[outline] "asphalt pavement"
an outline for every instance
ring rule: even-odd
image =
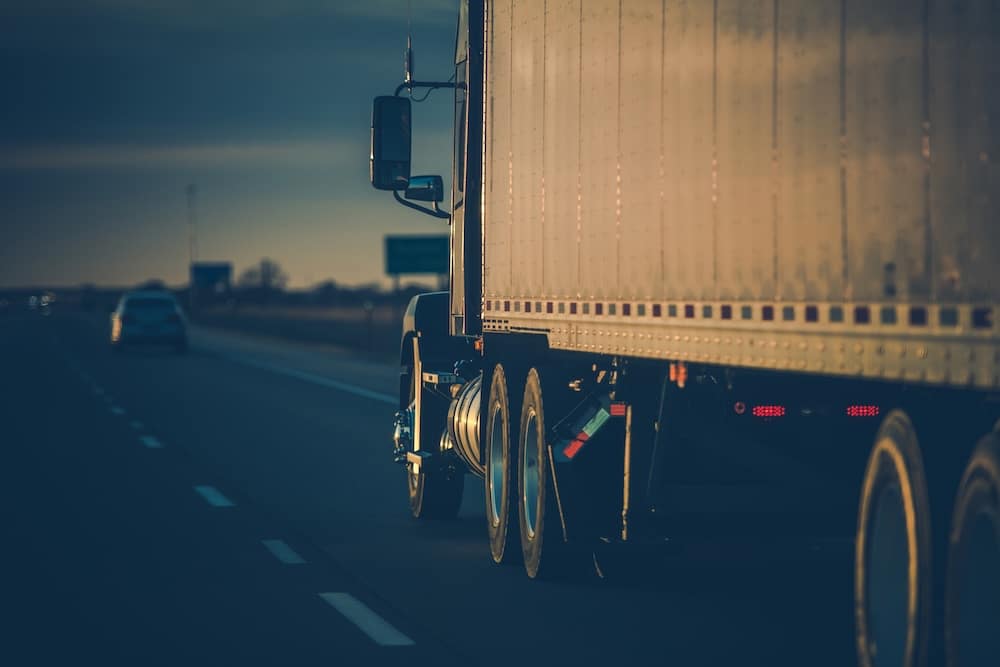
[[[623,558],[619,577],[553,582],[528,581],[518,566],[495,566],[486,545],[481,482],[468,476],[462,509],[456,521],[419,522],[408,516],[404,471],[391,463],[389,436],[399,369],[331,348],[297,345],[197,329],[187,355],[156,348],[111,352],[102,320],[74,312],[12,315],[0,321],[0,354],[3,394],[0,404],[0,498],[4,519],[0,665],[100,664],[105,665],[540,665],[656,664],[671,665],[854,665],[849,562],[748,567],[737,555],[709,565],[666,557]]]

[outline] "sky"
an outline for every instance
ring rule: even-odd
[[[384,277],[383,239],[386,234],[446,234],[446,222],[405,209],[367,182],[371,98],[392,92],[401,80],[408,25],[412,32],[417,78],[447,80],[452,74],[457,0],[5,0],[0,8],[0,287],[101,285],[126,286],[156,278],[176,287],[186,284],[189,257],[187,185],[196,184],[197,260],[232,262],[236,275],[265,256],[276,260],[290,276],[289,287],[304,288],[329,279],[348,286],[388,280]],[[451,164],[451,92],[443,89],[414,107],[413,173],[439,173],[448,181]]]

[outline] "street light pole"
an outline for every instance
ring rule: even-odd
[[[190,183],[186,188],[188,215],[189,259],[189,307],[192,312],[195,310],[196,300],[196,287],[194,283],[194,277],[193,268],[197,258],[197,221],[196,210],[197,188],[196,184]]]

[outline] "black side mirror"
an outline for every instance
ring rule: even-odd
[[[370,178],[372,184],[377,190],[406,190],[409,181],[411,153],[411,104],[408,98],[389,96],[381,96],[374,99],[371,130]]]
[[[405,198],[411,200],[439,203],[443,201],[443,182],[441,176],[435,175],[426,175],[422,176],[411,176],[404,194]]]

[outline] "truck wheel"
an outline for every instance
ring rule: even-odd
[[[859,662],[862,667],[883,666],[923,667],[927,663],[931,583],[931,542],[928,492],[920,448],[910,421],[901,411],[892,411],[881,425],[868,461],[861,493],[855,552],[855,596],[856,634]]]
[[[512,444],[510,434],[510,398],[503,364],[497,364],[493,372],[487,407],[484,436],[484,451],[486,464],[485,487],[486,515],[491,557],[495,563],[511,562],[518,553],[518,549],[507,549],[509,526],[517,524],[516,505],[511,500],[515,492],[515,448]]]
[[[429,473],[422,465],[417,471],[411,464],[406,464],[410,512],[413,517],[419,519],[453,519],[458,513],[464,489],[464,474],[460,469],[438,466]],[[417,374],[413,370],[419,367],[419,353],[414,350],[414,363],[410,373],[409,408],[412,412],[414,424],[419,423],[422,443],[414,443],[416,449],[433,451],[437,457],[440,452],[436,445],[445,425],[446,411],[429,404],[426,394],[422,398],[420,412],[416,408],[416,391],[422,391]]]
[[[973,454],[962,478],[955,504],[950,530],[945,612],[945,637],[948,667],[958,667],[995,665],[1000,659],[1000,437],[995,433],[982,438]]]
[[[539,372],[534,367],[528,373],[521,410],[518,445],[518,511],[523,562],[529,578],[551,578],[555,576],[570,574],[570,569],[575,563],[563,533],[556,496],[551,474],[545,435],[545,413]]]

